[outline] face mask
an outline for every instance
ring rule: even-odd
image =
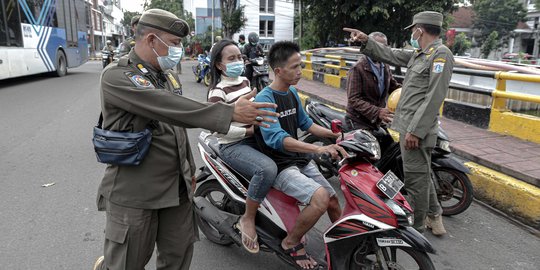
[[[250,42],[251,45],[254,46],[258,43],[256,42]]]
[[[418,40],[421,37],[419,37],[416,39],[413,38],[415,32],[416,34],[416,30],[420,30],[419,29],[418,27],[412,34],[411,32],[410,42],[411,46],[412,46],[417,49],[421,48],[420,47]]]
[[[224,72],[226,76],[232,78],[236,78],[240,76],[244,71],[244,63],[241,61],[236,61],[238,62],[234,62],[228,63],[226,65],[226,69]]]
[[[177,65],[181,58],[183,53],[183,48],[179,47],[169,46],[157,36],[156,36],[158,40],[159,40],[163,43],[168,47],[168,55],[166,56],[159,56],[155,50],[156,49],[152,48],[154,52],[157,56],[157,60],[162,70],[166,70],[174,68]]]

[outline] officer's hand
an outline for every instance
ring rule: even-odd
[[[250,94],[240,97],[235,103],[233,118],[234,121],[246,124],[259,125],[257,126],[269,127],[269,125],[263,122],[274,123],[277,121],[273,119],[267,117],[269,116],[278,118],[279,114],[278,113],[265,110],[259,110],[262,108],[270,108],[275,109],[278,105],[271,103],[267,103],[253,102],[249,100],[256,95],[256,91],[252,91]]]
[[[382,108],[379,110],[379,114],[378,116],[380,120],[386,123],[390,123],[392,121],[394,114],[391,112],[386,108]]]
[[[405,149],[408,150],[413,150],[419,147],[419,138],[414,135],[411,133],[407,133],[405,137]]]
[[[352,42],[356,42],[358,41],[363,42],[367,42],[368,38],[368,35],[361,31],[357,29],[351,28],[343,28],[344,31],[349,32],[350,32],[350,41]]]

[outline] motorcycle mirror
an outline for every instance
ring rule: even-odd
[[[331,130],[332,132],[337,134],[342,132],[342,121],[337,119],[335,119],[331,121]]]

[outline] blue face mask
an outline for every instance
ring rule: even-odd
[[[226,70],[224,71],[225,75],[226,76],[232,78],[236,78],[240,76],[244,71],[244,63],[241,61],[238,61],[236,62],[227,63],[226,66]]]
[[[157,36],[156,36],[158,40],[159,40],[163,43],[168,47],[168,55],[166,56],[159,56],[155,50],[156,49],[152,48],[154,52],[157,56],[157,59],[158,63],[163,71],[171,69],[175,67],[181,59],[183,52],[183,48],[181,47],[176,47],[167,45],[163,40]]]
[[[420,29],[418,27],[411,35],[410,39],[410,43],[414,48],[419,49],[420,47],[418,39],[420,38],[419,36],[417,39],[413,39],[415,38],[413,37],[415,32],[417,32],[415,31]]]

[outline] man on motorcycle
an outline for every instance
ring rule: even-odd
[[[107,64],[113,62],[114,52],[114,46],[112,46],[112,42],[111,40],[107,40],[106,42],[106,46],[102,49],[102,53],[108,53],[108,57]]]
[[[439,37],[444,16],[439,12],[428,11],[417,13],[413,18],[413,23],[404,29],[411,29],[410,43],[417,50],[393,50],[378,43],[360,30],[345,28],[344,30],[351,32],[351,40],[362,42],[362,52],[372,57],[397,66],[407,66],[408,68],[403,84],[403,91],[396,110],[396,116],[392,124],[392,128],[400,133],[400,141],[405,177],[405,188],[410,196],[415,218],[413,227],[420,231],[424,231],[426,227],[431,228],[434,235],[444,235],[446,231],[442,223],[442,210],[438,202],[436,192],[431,179],[431,152],[436,143],[438,124],[438,115],[439,109],[446,96],[452,74],[454,59],[451,51],[443,45]]]
[[[390,123],[392,119],[393,115],[385,106],[388,95],[400,86],[392,75],[388,66],[365,55],[360,55],[358,60],[354,67],[350,69],[347,75],[347,104],[345,121],[347,126],[347,130],[366,129],[371,131],[379,129],[381,123]],[[373,32],[368,36],[387,47],[387,36],[380,32]],[[394,141],[388,134],[380,139],[381,149],[385,149]]]
[[[238,46],[241,52],[243,52],[244,47],[246,44],[245,39],[245,35],[241,34],[239,35]]]
[[[271,47],[269,55],[269,63],[275,74],[275,79],[270,86],[266,87],[254,99],[259,102],[265,102],[278,104],[276,110],[280,115],[277,122],[257,130],[255,136],[261,151],[273,159],[278,167],[278,175],[274,183],[275,188],[307,205],[300,214],[293,229],[282,242],[281,246],[296,262],[299,266],[305,269],[313,269],[317,264],[306,252],[301,239],[315,224],[326,211],[333,223],[341,216],[341,209],[334,190],[325,178],[321,175],[316,166],[311,163],[307,153],[321,154],[330,153],[334,159],[338,159],[338,153],[347,156],[346,150],[336,145],[319,146],[302,142],[298,140],[297,132],[298,128],[321,137],[335,138],[339,136],[325,128],[313,123],[302,107],[296,89],[291,85],[296,85],[301,77],[301,57],[298,44],[286,41],[276,43]]]
[[[252,59],[262,56],[264,56],[263,48],[261,44],[259,44],[259,37],[257,33],[253,32],[251,32],[248,36],[248,41],[249,43],[244,46],[242,54],[245,55],[246,59],[245,64],[246,64],[245,77],[247,77],[250,82],[253,86],[252,77],[253,79],[253,68],[249,60]]]

